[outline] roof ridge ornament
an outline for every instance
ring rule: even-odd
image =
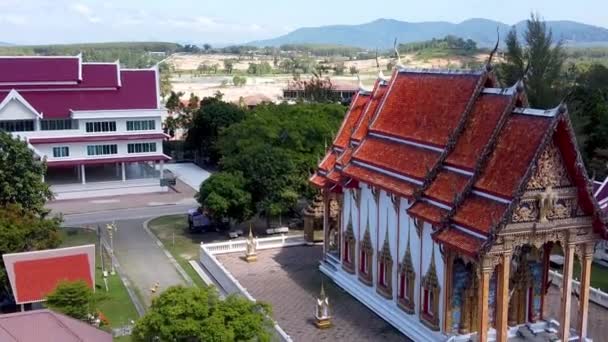
[[[396,56],[397,61],[396,62],[396,67],[399,69],[404,68],[404,66],[402,63],[397,43],[399,42],[395,36],[394,43],[394,49]]]
[[[499,46],[500,40],[500,34],[498,26],[497,26],[496,30],[497,34],[497,40],[495,45],[488,58],[488,60],[485,67],[487,71],[492,71],[493,69],[492,62],[493,58],[497,51]]]
[[[359,73],[357,73],[356,78],[357,76],[359,92],[363,94],[366,94],[371,92],[371,90],[365,88],[362,81]]]
[[[381,70],[378,53],[378,50],[377,47],[375,53],[377,54],[375,55],[376,67],[378,71],[378,79],[381,81],[386,81],[386,79],[384,75],[382,70]]]

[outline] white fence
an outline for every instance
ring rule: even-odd
[[[593,302],[605,308],[608,308],[608,293],[606,293],[601,290],[590,287],[589,299]],[[561,288],[562,286],[563,277],[561,273],[551,270],[549,272],[549,276],[553,284]],[[580,282],[576,280],[572,280],[572,290],[575,292],[580,294]]]
[[[246,249],[246,240],[239,240],[207,244],[201,243],[200,262],[227,294],[240,294],[252,301],[256,300],[221,263],[216,259],[215,254],[221,254],[239,252],[244,252]],[[283,235],[279,237],[275,237],[256,239],[256,244],[257,250],[261,250],[275,248],[279,248],[304,245],[306,242],[303,236],[287,236]],[[275,321],[274,327],[277,334],[281,341],[291,342],[292,340],[279,325]]]

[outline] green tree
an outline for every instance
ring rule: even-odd
[[[213,47],[209,44],[207,43],[203,45],[203,48],[205,52],[209,52],[212,48]]]
[[[61,222],[60,218],[44,218],[15,204],[10,204],[0,209],[0,254],[24,252],[54,248],[58,247],[61,242],[58,230]],[[4,263],[0,262],[0,292],[5,294],[10,292],[10,288],[7,277]]]
[[[172,90],[171,77],[174,70],[174,66],[166,62],[158,64],[159,72],[160,94],[163,99],[170,94]]]
[[[219,299],[216,290],[211,287],[204,288],[175,286],[168,289],[154,299],[148,312],[136,323],[132,336],[135,341],[187,341],[191,342],[214,341],[269,341],[272,325],[267,316],[270,312],[270,307],[265,304],[251,302],[245,298],[232,295],[223,300]]]
[[[324,143],[332,138],[333,132],[337,131],[345,112],[345,107],[337,104],[300,104],[263,105],[256,107],[253,112],[242,121],[229,127],[222,132],[218,144],[222,158],[220,164],[223,171],[241,173],[246,181],[245,190],[251,194],[253,205],[257,212],[265,213],[267,218],[293,210],[298,199],[312,196],[313,192],[307,181],[310,171],[314,169],[319,157],[324,153]]]
[[[234,60],[232,59],[226,59],[223,61],[224,67],[224,71],[228,74],[232,74],[234,67]]]
[[[334,68],[334,74],[337,75],[343,75],[345,71],[345,66],[343,62],[340,62],[336,64]]]
[[[252,213],[251,208],[251,194],[245,190],[246,183],[242,173],[219,172],[213,174],[210,178],[203,182],[197,195],[197,200],[203,208],[209,212],[211,218],[216,222],[221,222],[223,218],[228,218],[238,223],[250,218]]]
[[[359,72],[358,68],[354,65],[349,68],[349,71],[351,75],[355,75]]]
[[[233,78],[233,83],[235,87],[241,87],[247,84],[247,78],[242,76],[236,75]]]
[[[27,143],[5,132],[0,131],[0,208],[12,204],[17,204],[27,210],[31,210],[40,213],[45,212],[44,206],[47,200],[52,198],[52,193],[47,184],[43,181],[43,177],[46,171],[46,166],[28,147]]]
[[[528,98],[533,107],[548,108],[558,104],[563,93],[563,86],[561,82],[562,68],[565,58],[561,41],[554,42],[551,30],[547,28],[546,23],[540,19],[538,15],[532,14],[527,23],[527,28],[524,34],[524,46],[520,43],[515,27],[510,31],[506,39],[507,50],[505,54],[505,61],[500,67],[500,73],[503,83],[507,86],[512,85],[523,77],[527,70],[526,80],[525,84]]]
[[[97,311],[95,295],[92,289],[83,281],[73,281],[71,282],[65,281],[58,284],[54,291],[47,295],[46,304],[49,308],[79,320],[87,320],[90,315],[95,316]]]
[[[242,120],[245,116],[245,111],[241,108],[234,104],[224,102],[216,97],[212,98],[206,98],[202,100],[200,109],[193,113],[192,122],[188,130],[186,141],[188,145],[195,149],[212,163],[216,163],[220,157],[216,144],[220,131],[233,124]]]
[[[608,175],[607,169],[608,161],[608,68],[599,64],[595,64],[586,70],[577,73],[575,84],[567,100],[569,111],[577,137],[580,151],[590,173],[602,178]]]

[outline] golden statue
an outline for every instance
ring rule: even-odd
[[[315,324],[317,328],[322,329],[329,328],[331,325],[331,318],[328,298],[325,293],[323,284],[322,282],[320,296],[316,299],[315,318]]]
[[[547,186],[544,192],[539,195],[539,220],[542,224],[548,221],[547,217],[553,209],[555,205],[557,197],[556,193],[553,190],[551,186]]]

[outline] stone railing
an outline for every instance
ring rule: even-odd
[[[596,289],[590,286],[589,300],[605,308],[608,308],[608,293],[604,292],[600,289]],[[554,285],[558,286],[561,290],[563,279],[562,274],[556,271],[550,270],[549,273],[549,277]],[[577,293],[580,293],[580,282],[576,280],[572,280],[572,290]]]
[[[282,235],[280,236],[255,239],[256,245],[256,249],[260,250],[285,247],[302,245],[306,244],[306,242],[303,235],[294,235],[290,236]],[[201,248],[205,248],[212,254],[219,254],[239,252],[244,252],[246,249],[247,241],[243,239],[237,240],[215,243],[201,244]]]
[[[216,259],[215,254],[221,254],[239,252],[244,252],[246,249],[246,240],[238,240],[207,244],[201,243],[200,262],[224,291],[228,294],[239,294],[254,302],[256,300],[221,263]],[[303,236],[283,236],[256,239],[256,246],[258,250],[304,245],[306,242]],[[274,329],[279,339],[286,342],[292,342],[292,338],[274,321]]]

